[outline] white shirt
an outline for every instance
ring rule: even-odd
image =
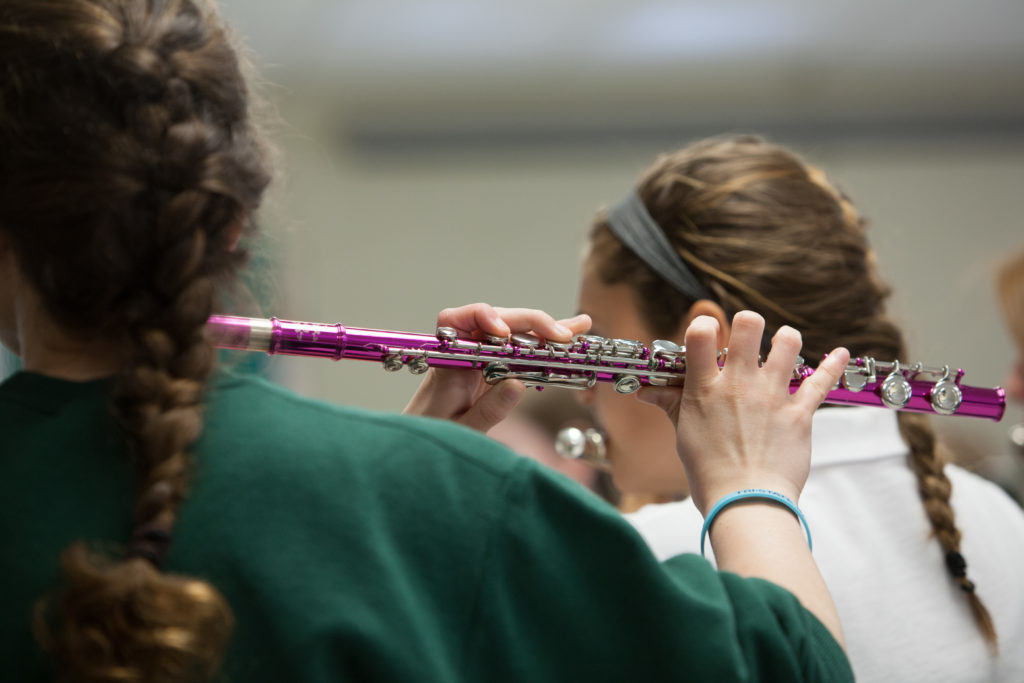
[[[844,630],[848,654],[858,681],[991,681],[1024,682],[1024,512],[1001,488],[956,466],[947,466],[957,527],[963,532],[961,551],[967,562],[967,574],[993,619],[999,640],[999,654],[993,658],[975,623],[967,600],[944,566],[944,554],[932,534],[907,457],[909,450],[899,435],[895,412],[872,407],[820,409],[814,417],[812,436],[812,468],[799,502],[812,532],[813,555],[833,596]],[[674,503],[647,506],[627,516],[660,559],[687,552],[698,552],[702,518],[690,499]]]

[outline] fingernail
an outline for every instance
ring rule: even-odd
[[[499,330],[498,334],[506,336],[512,332],[511,331],[507,324],[499,317],[495,316],[497,317],[492,318],[492,321],[496,330]]]

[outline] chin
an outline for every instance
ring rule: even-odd
[[[640,473],[623,468],[617,468],[613,465],[611,474],[613,483],[620,492],[629,494],[656,497],[671,497],[676,493],[665,489],[663,480],[659,480],[644,473]]]

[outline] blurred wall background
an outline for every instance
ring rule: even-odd
[[[264,212],[267,315],[423,332],[432,330],[437,310],[474,301],[544,308],[556,314],[574,313],[579,253],[590,218],[597,208],[618,201],[656,154],[709,134],[753,131],[790,146],[824,167],[869,219],[884,274],[896,288],[892,308],[908,330],[913,360],[964,367],[968,384],[999,385],[1015,353],[993,302],[992,269],[1001,256],[1024,242],[1024,4],[1017,0],[799,1],[520,0],[516,3],[466,0],[221,0],[222,10],[251,50],[278,122],[272,133],[282,152],[279,182]],[[275,357],[268,367],[282,382],[310,395],[385,410],[400,410],[419,380],[389,374],[373,364]],[[963,419],[935,419],[942,432],[985,472],[1012,480],[1007,428],[1021,417],[1020,406],[1011,406],[1002,424]]]

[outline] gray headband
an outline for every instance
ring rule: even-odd
[[[608,212],[606,219],[609,226],[614,235],[646,264],[679,292],[695,301],[701,299],[712,299],[711,294],[697,279],[671,244],[660,227],[651,216],[643,202],[635,191],[631,191],[622,201]]]

